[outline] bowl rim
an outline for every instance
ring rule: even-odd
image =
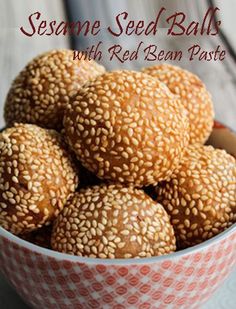
[[[156,256],[145,258],[112,259],[96,258],[84,257],[76,256],[68,254],[55,251],[45,248],[41,247],[22,239],[15,235],[0,227],[0,237],[3,237],[19,246],[29,250],[35,253],[62,261],[68,261],[74,263],[88,264],[109,266],[110,265],[123,266],[149,264],[167,261],[186,256],[190,254],[205,250],[220,241],[230,236],[231,234],[236,233],[236,222],[233,225],[217,235],[197,245],[178,251],[168,254],[160,256]]]

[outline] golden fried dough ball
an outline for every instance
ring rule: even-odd
[[[72,101],[65,114],[64,121],[65,133],[70,145],[83,165],[100,178],[126,184],[132,183],[136,186],[145,186],[158,183],[159,181],[168,179],[178,166],[183,155],[183,151],[189,142],[188,120],[184,109],[178,100],[163,83],[143,73],[131,71],[115,71],[109,73],[105,73],[83,87]]]
[[[170,223],[169,217],[163,207],[159,204],[155,202],[141,190],[130,187],[125,187],[118,184],[116,185],[102,185],[80,190],[68,201],[66,206],[56,220],[54,224],[52,236],[52,248],[57,251],[71,254],[81,256],[105,258],[124,258],[147,257],[167,254],[175,251],[175,238],[173,228]]]
[[[13,82],[6,99],[5,106],[5,111],[4,115],[7,125],[10,126],[15,122],[30,123],[36,124],[43,127],[61,130],[62,126],[62,121],[65,108],[74,92],[76,91],[88,81],[94,78],[105,71],[104,66],[98,65],[95,61],[81,60],[73,60],[73,50],[53,50],[42,54],[33,59],[19,74]]]
[[[70,194],[74,192],[78,184],[78,178],[76,173],[76,169],[66,148],[61,138],[60,134],[53,130],[47,130],[31,124],[17,124],[13,127],[5,130],[0,134],[0,225],[15,234],[26,233],[41,228],[43,224],[51,222],[59,213],[63,208]]]

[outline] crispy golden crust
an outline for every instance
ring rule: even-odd
[[[6,99],[5,106],[5,111],[4,115],[7,125],[10,126],[15,122],[30,123],[36,124],[48,128],[61,129],[64,110],[72,94],[76,91],[86,82],[92,79],[105,71],[104,67],[98,65],[95,61],[79,60],[73,60],[73,50],[53,50],[40,55],[33,59],[19,74],[13,82]]]
[[[189,139],[188,126],[188,120],[184,109],[180,103],[164,84],[153,78],[143,73],[130,71],[117,71],[109,73],[105,73],[83,87],[78,93],[65,113],[64,121],[65,133],[73,150],[84,166],[100,178],[128,184],[133,183],[137,186],[144,186],[168,179],[179,163],[183,154],[183,150],[188,144]]]
[[[175,94],[180,96],[182,104],[186,109],[188,113],[190,129],[190,144],[199,143],[204,144],[210,135],[213,126],[214,114],[213,105],[212,101],[211,96],[203,83],[197,76],[192,73],[175,66],[166,64],[162,64],[142,69],[143,71],[153,77],[155,77],[166,84],[171,91]]]
[[[53,130],[48,130],[40,128],[35,125],[23,124],[17,124],[13,127],[5,130],[0,134],[0,225],[15,234],[29,232],[41,227],[45,223],[54,219],[62,209],[69,195],[76,190],[78,179],[76,169],[66,148],[61,138],[60,134]]]
[[[145,257],[167,254],[175,251],[175,239],[174,232],[169,220],[169,216],[161,205],[155,202],[141,190],[130,187],[124,187],[121,185],[102,185],[85,189],[78,192],[68,201],[66,206],[56,220],[54,224],[52,236],[52,248],[57,251],[81,256],[105,258],[122,258]]]
[[[236,221],[236,160],[230,155],[223,150],[215,149],[210,146],[195,145],[188,148],[184,159],[178,172],[174,173],[170,182],[163,183],[158,187],[156,187],[156,198],[165,208],[171,217],[171,222],[174,227],[178,245],[181,248],[192,246],[212,237],[221,232]]]

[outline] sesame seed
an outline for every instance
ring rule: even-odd
[[[170,223],[170,219],[162,206],[156,203],[141,190],[137,189],[132,186],[123,186],[120,184],[114,184],[89,187],[80,190],[72,195],[67,204],[54,223],[52,238],[52,249],[69,253],[72,250],[74,255],[90,256],[91,251],[94,257],[113,258],[128,258],[129,255],[136,256],[145,249],[152,256],[163,252],[167,253],[175,250],[175,239],[173,229]],[[66,243],[70,243],[70,248],[61,246],[66,237]],[[151,250],[154,241],[158,246]],[[132,250],[127,253],[126,246]],[[135,246],[128,245],[135,242]],[[154,240],[154,234],[158,237]],[[78,243],[84,245],[78,247]],[[166,227],[162,230],[160,226]],[[76,230],[76,234],[72,233]],[[91,211],[91,204],[93,206]],[[124,217],[127,219],[126,223]]]
[[[66,199],[76,188],[78,180],[76,175],[77,170],[69,154],[66,150],[64,143],[61,138],[60,134],[55,131],[51,131],[29,124],[15,124],[13,127],[5,129],[0,135],[0,140],[5,147],[13,151],[1,152],[0,159],[1,168],[0,171],[0,178],[7,180],[4,185],[0,189],[0,195],[5,200],[0,207],[0,220],[6,223],[7,229],[15,234],[26,233],[36,230],[49,222],[58,215],[60,209],[64,206]],[[54,182],[48,182],[46,177],[41,177],[47,174],[55,175]],[[53,192],[54,197],[51,201],[51,205],[55,206],[54,210],[50,205],[50,196]],[[57,185],[56,178],[60,179]],[[57,162],[55,166],[53,162]],[[2,211],[4,209],[6,213]]]
[[[190,72],[179,67],[167,64],[161,64],[142,69],[142,71],[157,79],[166,84],[173,94],[177,94],[181,100],[181,102],[186,109],[188,113],[190,128],[190,140],[191,144],[199,143],[204,144],[211,132],[213,124],[213,120],[214,116],[213,106],[211,96],[202,82],[197,76]]]
[[[157,80],[143,73],[123,70],[110,72],[101,75],[81,88],[71,102],[71,108],[66,110],[64,120],[65,132],[70,145],[83,165],[99,177],[108,180],[118,181],[122,183],[133,183],[138,187],[154,184],[162,180],[166,180],[177,167],[183,155],[183,151],[189,140],[187,115],[179,108],[179,102],[164,85]],[[139,95],[129,90],[134,88],[136,84],[142,89]],[[99,127],[94,119],[100,115]],[[77,120],[83,118],[86,113],[86,118],[82,124]],[[159,126],[162,118],[164,127]],[[145,134],[143,134],[142,126],[145,126]],[[109,101],[109,105],[100,104]],[[84,129],[88,132],[85,138]],[[159,117],[152,117],[155,113]]]
[[[73,50],[53,50],[42,54],[31,60],[19,74],[13,83],[10,89],[6,100],[4,117],[8,126],[12,126],[15,122],[24,123],[33,123],[47,128],[62,129],[63,112],[69,104],[69,99],[75,95],[73,94],[88,81],[94,78],[105,71],[104,67],[98,64],[94,61],[83,60],[73,61]],[[22,142],[19,146],[21,152],[24,152],[25,145]],[[32,74],[35,75],[32,79]],[[18,145],[14,144],[17,148]]]
[[[231,214],[234,212],[231,200],[235,200],[236,184],[236,160],[230,155],[223,150],[215,149],[211,146],[205,146],[196,144],[188,147],[182,162],[178,170],[172,174],[170,180],[159,187],[157,186],[155,190],[158,202],[162,203],[171,217],[171,221],[176,232],[176,237],[181,249],[194,245],[203,241],[224,230],[228,225],[232,224],[235,220]],[[233,184],[233,191],[230,187],[230,183]],[[219,217],[222,222],[219,224]],[[214,226],[217,230],[213,231]],[[184,181],[179,180],[184,179]]]

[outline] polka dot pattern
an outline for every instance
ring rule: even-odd
[[[42,308],[110,308],[135,308],[139,309],[176,308],[192,308],[193,303],[196,309],[207,300],[232,270],[236,261],[235,253],[236,249],[236,228],[222,238],[197,251],[192,251],[184,255],[166,257],[165,259],[157,259],[154,263],[145,264],[134,261],[131,265],[125,264],[121,265],[113,264],[108,265],[92,263],[88,264],[69,260],[60,260],[28,249],[23,246],[11,241],[4,236],[0,236],[0,267],[6,277],[25,301],[33,307]]]

